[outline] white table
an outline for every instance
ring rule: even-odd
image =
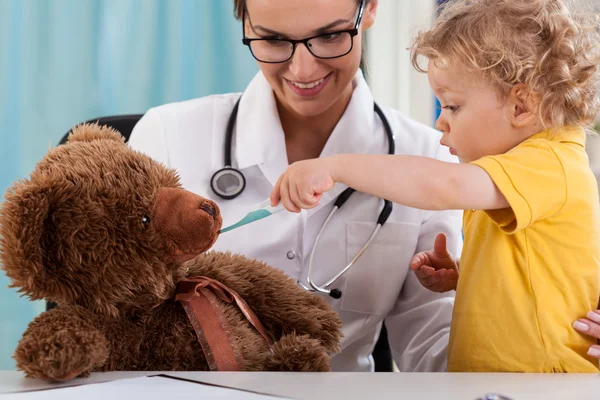
[[[428,373],[254,373],[167,372],[168,375],[245,390],[300,399],[365,399],[474,400],[488,393],[500,393],[514,400],[530,399],[583,400],[600,400],[600,374],[488,374]],[[26,378],[21,373],[13,371],[0,371],[0,394],[54,387],[59,385]],[[161,372],[112,372],[94,374],[89,378],[72,381],[66,384],[95,382],[157,374]]]

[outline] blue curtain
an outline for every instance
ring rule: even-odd
[[[0,189],[2,194],[14,180],[26,177],[40,158],[76,123],[103,115],[141,113],[156,105],[216,93],[242,91],[258,69],[247,48],[241,44],[241,25],[233,17],[233,0],[0,0]],[[19,297],[15,290],[8,288],[8,278],[0,273],[0,370],[15,368],[11,356],[22,333],[31,319],[44,309],[44,304]]]

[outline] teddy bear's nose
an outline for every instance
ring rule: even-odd
[[[214,207],[210,204],[209,203],[205,203],[200,206],[200,209],[204,211],[211,216],[213,216],[215,215],[215,211]]]

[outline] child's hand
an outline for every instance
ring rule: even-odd
[[[452,290],[456,290],[459,272],[459,262],[446,250],[446,237],[442,232],[436,236],[433,251],[422,252],[415,255],[411,262],[410,267],[415,273],[421,284],[428,289],[435,292],[444,292]]]
[[[271,205],[277,205],[280,200],[288,211],[294,212],[298,212],[302,209],[311,209],[318,205],[320,199],[323,193],[334,187],[335,181],[332,173],[334,163],[333,158],[321,158],[296,162],[289,166],[287,170],[282,174],[275,185],[270,197]]]

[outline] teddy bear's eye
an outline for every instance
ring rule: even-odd
[[[150,218],[147,216],[142,216],[142,225],[143,223],[144,227],[147,227],[148,226],[150,222]]]

